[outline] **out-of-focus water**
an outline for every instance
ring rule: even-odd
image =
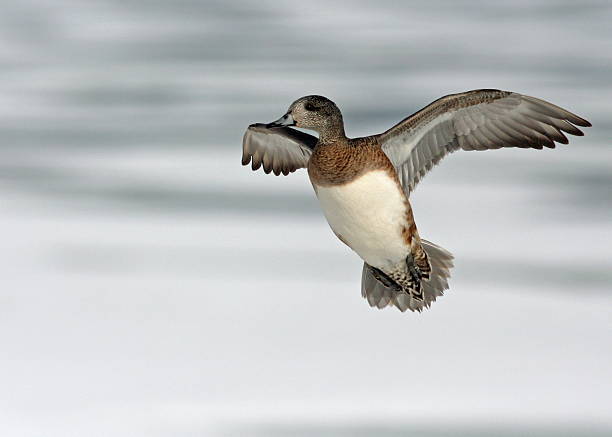
[[[610,435],[612,395],[612,221],[612,5],[608,2],[277,2],[4,0],[0,22],[0,312],[0,434],[9,436],[398,435]],[[594,123],[585,136],[553,151],[513,150],[456,154],[434,169],[412,198],[421,235],[451,250],[457,258],[449,293],[423,315],[371,310],[359,295],[361,261],[333,237],[321,215],[304,171],[285,178],[255,173],[240,166],[240,140],[248,123],[276,119],[296,97],[314,92],[331,97],[343,110],[349,136],[377,133],[443,94],[481,87],[503,88],[537,96],[571,109]]]

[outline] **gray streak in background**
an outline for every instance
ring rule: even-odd
[[[523,428],[516,426],[486,427],[468,427],[460,424],[450,427],[434,426],[430,427],[418,426],[327,426],[323,425],[283,426],[268,426],[256,424],[252,426],[240,429],[223,431],[220,435],[224,437],[236,437],[246,434],[255,437],[272,437],[283,436],[306,437],[315,435],[322,437],[416,437],[488,437],[492,436],[501,437],[514,437],[518,436],[527,437],[591,437],[608,436],[608,429],[587,428],[540,427],[530,428]]]

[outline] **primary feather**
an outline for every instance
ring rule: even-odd
[[[485,150],[514,147],[542,149],[543,147],[554,148],[556,141],[567,145],[568,141],[563,132],[575,135],[584,135],[576,126],[589,127],[590,123],[584,119],[564,109],[539,99],[512,92],[488,89],[481,89],[442,97],[378,136],[381,146],[395,167],[406,194],[410,193],[427,172],[447,155],[457,150]]]

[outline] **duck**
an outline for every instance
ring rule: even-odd
[[[342,113],[333,101],[321,95],[308,95],[294,101],[283,116],[274,122],[250,124],[243,137],[242,165],[250,165],[253,171],[263,168],[264,173],[286,176],[305,167],[326,220],[336,237],[362,259],[361,293],[371,307],[379,308],[394,307],[403,312],[408,310],[419,312],[427,308],[449,289],[450,272],[453,267],[453,255],[445,249],[420,237],[409,200],[412,192],[424,176],[446,156],[457,151],[483,151],[509,147],[538,149],[555,148],[556,143],[568,144],[567,134],[582,136],[583,132],[578,127],[590,127],[591,123],[567,110],[540,99],[514,92],[495,89],[479,89],[444,96],[404,119],[383,133],[357,138],[347,138]],[[319,137],[311,135],[295,128],[315,131]]]

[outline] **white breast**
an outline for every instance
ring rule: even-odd
[[[315,186],[316,192],[326,218],[332,230],[364,260],[371,265],[384,270],[391,268],[404,260],[409,253],[409,249],[401,234],[403,228],[406,224],[406,214],[405,197],[395,181],[384,170],[370,172],[347,184],[329,187]]]

